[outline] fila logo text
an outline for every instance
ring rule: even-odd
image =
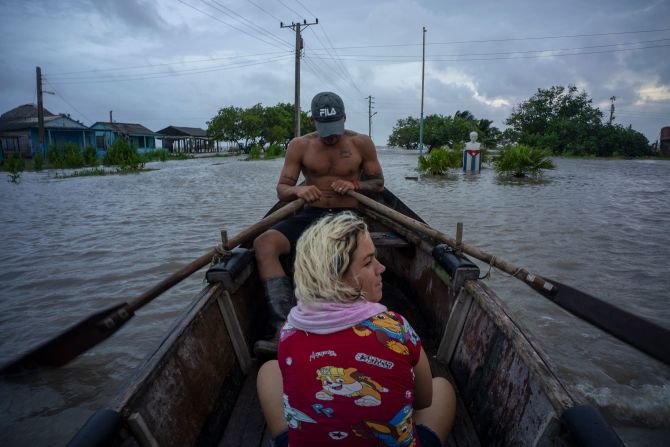
[[[329,108],[323,108],[321,109],[320,110],[320,116],[331,116],[336,115],[337,111],[333,108],[327,109]]]

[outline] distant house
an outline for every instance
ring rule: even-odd
[[[155,133],[140,124],[121,123],[115,122],[97,122],[90,127],[94,134],[94,145],[98,151],[107,150],[118,138],[122,138],[141,151],[152,150],[156,148]]]
[[[661,154],[666,156],[670,156],[670,126],[662,127],[659,137],[659,150]]]
[[[39,134],[38,111],[37,106],[33,104],[25,104],[0,115],[0,155],[17,154],[27,158],[35,155],[39,149]],[[52,145],[61,146],[67,143],[73,143],[82,149],[93,144],[93,134],[84,124],[72,119],[66,114],[54,114],[44,108],[44,136],[45,146],[42,151]]]
[[[158,137],[162,142],[162,147],[168,150],[172,153],[181,152],[211,152],[216,150],[213,139],[208,136],[206,131],[200,128],[186,127],[169,126],[156,132],[160,136]]]

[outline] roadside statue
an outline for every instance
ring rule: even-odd
[[[478,133],[473,131],[469,135],[470,141],[465,144],[463,155],[463,170],[465,174],[475,173],[479,173],[481,166],[481,156],[480,143],[477,143]]]

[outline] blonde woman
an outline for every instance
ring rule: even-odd
[[[344,212],[322,218],[304,232],[297,242],[294,277],[297,306],[292,309],[281,332],[278,359],[264,364],[259,372],[257,385],[261,404],[274,445],[309,446],[436,446],[444,443],[453,422],[455,411],[455,394],[449,382],[442,378],[432,378],[428,361],[420,340],[405,318],[381,305],[383,265],[376,259],[376,251],[364,221],[352,213]]]

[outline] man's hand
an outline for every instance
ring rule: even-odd
[[[296,193],[295,193],[297,197],[303,199],[308,203],[312,203],[318,201],[321,197],[322,193],[319,188],[313,185],[307,186],[300,186],[296,187]]]
[[[355,190],[355,185],[351,182],[346,180],[338,179],[331,184],[331,188],[337,193],[341,195],[345,195],[349,190]]]

